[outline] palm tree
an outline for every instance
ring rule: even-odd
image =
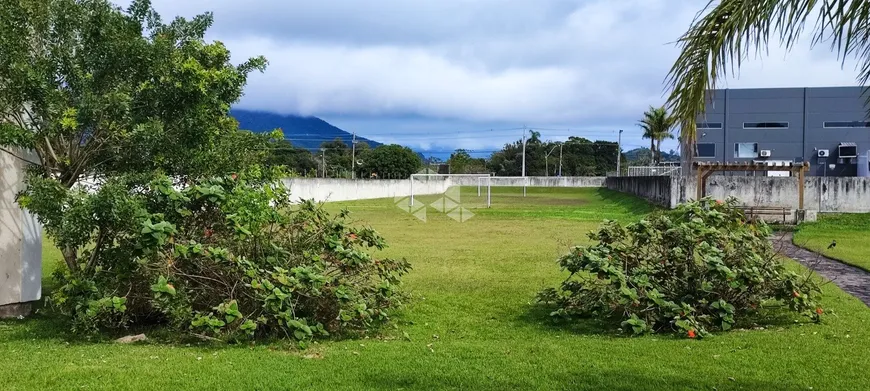
[[[771,39],[778,40],[787,49],[794,48],[809,18],[815,18],[811,44],[830,41],[831,49],[839,58],[853,56],[863,63],[857,82],[865,86],[870,78],[870,1],[826,0],[720,0],[715,2],[711,0],[698,15],[690,28],[678,41],[681,53],[672,67],[668,77],[668,83],[672,89],[668,104],[681,127],[680,137],[684,155],[689,162],[694,155],[694,147],[697,135],[696,118],[704,111],[706,90],[715,89],[717,80],[730,71],[734,72],[754,49],[756,55],[765,53]]]
[[[671,131],[675,123],[674,117],[670,116],[664,106],[660,107],[655,107],[651,106],[644,114],[643,118],[639,121],[638,125],[644,132],[642,137],[650,139],[651,146],[650,148],[653,158],[653,163],[658,164],[661,159],[661,151],[660,153],[661,142],[665,139],[674,137]]]

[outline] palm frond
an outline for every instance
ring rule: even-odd
[[[717,80],[731,72],[735,73],[753,50],[758,55],[766,53],[771,38],[777,39],[787,50],[792,48],[802,35],[807,21],[817,7],[821,7],[813,34],[813,43],[821,42],[833,37],[832,47],[842,56],[861,51],[863,58],[869,59],[867,25],[868,2],[856,0],[711,0],[698,15],[690,28],[677,42],[681,52],[671,69],[666,81],[671,90],[667,105],[672,111],[681,128],[680,138],[694,144],[697,134],[695,120],[704,110],[708,90],[715,89]],[[865,61],[865,69],[862,74],[865,81],[870,75],[870,63]],[[863,23],[852,24],[846,21],[858,21],[863,19]]]

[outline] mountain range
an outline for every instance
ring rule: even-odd
[[[333,125],[319,118],[311,116],[282,115],[273,113],[238,109],[232,109],[230,113],[239,123],[240,129],[256,132],[267,132],[279,128],[283,131],[285,138],[294,146],[310,150],[317,150],[323,142],[327,142],[338,138],[350,146],[353,139],[352,134]],[[362,137],[356,136],[357,141],[366,143],[372,148],[382,145],[382,143]]]
[[[291,142],[294,146],[312,151],[318,150],[323,142],[331,141],[337,138],[350,145],[353,139],[352,134],[317,117],[309,116],[284,115],[261,111],[255,111],[239,109],[233,109],[229,112],[239,123],[239,128],[256,132],[267,132],[279,128],[283,131],[285,138]],[[624,152],[628,161],[635,161],[644,155],[649,156],[649,148],[637,148]],[[662,161],[679,161],[679,155],[662,151]],[[356,141],[366,143],[372,148],[382,145],[380,142],[357,136]],[[428,155],[438,155],[438,153],[423,151],[416,151],[422,158],[424,153]],[[449,156],[449,152],[442,152],[443,160]]]

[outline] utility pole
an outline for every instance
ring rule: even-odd
[[[322,177],[325,178],[326,178],[326,174],[325,157],[325,148],[321,148],[322,158]]]
[[[522,140],[523,144],[522,165],[522,177],[526,177],[526,128],[524,124],[523,131],[523,138]]]
[[[562,175],[562,149],[563,143],[560,143],[559,146],[560,149],[559,162],[558,176],[561,177]]]
[[[624,130],[620,129],[618,134],[618,138],[617,159],[617,177],[621,176],[620,165],[621,167],[621,135],[623,131]]]
[[[545,176],[547,177],[549,176],[548,165],[548,156],[555,150],[556,146],[554,146],[545,156]],[[560,157],[561,155],[561,147],[560,149]]]
[[[355,146],[357,142],[356,139],[355,135],[355,131],[353,132],[352,145],[352,179],[355,179],[355,166],[356,162],[355,155]]]

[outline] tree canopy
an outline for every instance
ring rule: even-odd
[[[358,177],[363,178],[369,178],[374,176],[381,179],[404,179],[408,178],[422,167],[422,160],[419,155],[409,148],[401,145],[392,144],[390,145],[382,145],[368,151],[362,158],[362,165],[357,166]]]
[[[585,138],[572,136],[563,142],[542,141],[539,134],[534,134],[526,141],[526,175],[533,176],[554,176],[559,175],[559,155],[561,146],[562,164],[561,176],[583,176],[604,175],[609,171],[616,171],[617,143],[611,141],[591,140]],[[487,164],[488,170],[499,176],[520,176],[522,172],[522,162],[523,148],[522,139],[507,144],[499,151],[492,154]]]
[[[486,160],[482,158],[473,158],[466,149],[457,149],[452,153],[447,161],[449,168],[449,172],[453,174],[464,174],[487,173]]]
[[[289,141],[283,138],[269,142],[269,153],[266,159],[266,166],[282,166],[294,173],[301,176],[312,175],[316,172],[318,165],[313,156],[309,151],[301,148],[297,148]]]
[[[178,18],[165,24],[147,0],[134,0],[126,11],[105,0],[22,0],[0,2],[0,139],[8,154],[15,148],[33,150],[39,159],[26,176],[27,187],[19,196],[19,203],[36,215],[46,231],[61,249],[69,271],[80,270],[80,258],[91,250],[75,243],[94,243],[98,246],[113,232],[83,228],[105,217],[87,211],[94,209],[120,217],[126,205],[97,197],[85,197],[74,187],[84,176],[100,176],[108,181],[121,176],[133,189],[137,180],[145,180],[159,171],[178,181],[237,173],[263,174],[261,162],[267,157],[266,144],[270,138],[282,137],[280,133],[259,135],[239,130],[237,122],[228,115],[230,105],[239,100],[250,72],[264,69],[267,61],[260,56],[233,66],[228,49],[220,42],[205,42],[205,33],[213,21],[209,12],[190,19]]]
[[[267,61],[262,57],[252,58],[239,65],[230,63],[230,53],[221,42],[205,42],[204,35],[212,23],[212,14],[206,13],[188,20],[181,17],[165,24],[147,0],[135,0],[125,11],[106,0],[20,0],[0,4],[0,97],[0,142],[3,146],[33,149],[40,159],[39,174],[58,180],[65,187],[72,187],[82,176],[160,170],[175,176],[203,176],[236,170],[247,163],[248,155],[224,147],[241,139],[253,141],[253,136],[239,133],[237,123],[227,114],[231,104],[238,101],[250,72],[264,69]]]
[[[661,153],[660,149],[663,139],[673,139],[672,130],[675,124],[675,118],[668,113],[666,107],[651,107],[643,114],[643,118],[638,122],[638,126],[643,130],[643,138],[650,139],[650,147],[653,157],[653,163],[657,164],[661,162]]]

